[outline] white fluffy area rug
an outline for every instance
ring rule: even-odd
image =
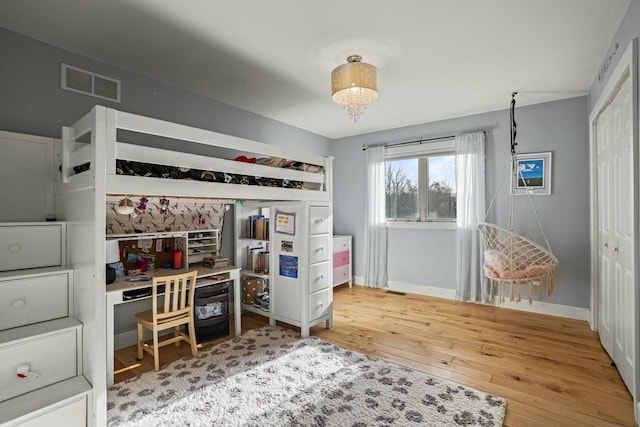
[[[341,348],[314,337],[302,339],[294,332],[283,328],[267,326],[201,351],[198,357],[186,357],[170,364],[158,372],[148,372],[137,378],[117,384],[108,390],[108,426],[379,426],[502,426],[506,407],[504,399]]]

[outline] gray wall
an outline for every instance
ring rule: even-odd
[[[614,36],[610,46],[602,60],[601,67],[592,85],[589,95],[589,111],[594,106],[603,90],[610,78],[613,71],[629,45],[632,39],[640,37],[640,0],[631,0],[630,4]],[[613,51],[616,43],[618,44],[618,48],[615,54],[608,60],[609,57]],[[638,55],[638,61],[640,66],[640,55]]]
[[[61,127],[72,123],[84,115],[96,104],[105,105],[116,109],[184,124],[293,149],[327,155],[330,151],[330,139],[219,102],[73,53],[23,36],[0,27],[0,76],[2,100],[0,104],[0,129],[9,131],[57,138],[61,137]],[[122,100],[120,104],[60,89],[60,63],[65,63],[120,80],[122,84]],[[228,256],[233,253],[233,214],[231,210],[226,215],[223,239],[223,253]],[[44,220],[46,214],[43,210],[40,220]]]
[[[532,197],[553,251],[560,260],[556,293],[544,301],[579,307],[589,307],[589,190],[587,97],[580,97],[548,103],[516,108],[516,119],[518,126],[518,153],[553,151],[552,195]],[[337,234],[352,234],[354,238],[354,275],[364,276],[364,154],[362,146],[442,136],[483,130],[487,132],[486,178],[487,182],[487,205],[496,193],[499,181],[509,164],[509,111],[505,110],[335,140],[333,144],[334,166],[334,229]],[[454,289],[456,276],[455,241],[455,230],[423,230],[389,229],[389,281]],[[517,196],[515,200],[515,229],[540,243],[544,242],[526,196]],[[509,196],[508,179],[497,196],[497,207],[492,210],[489,220],[508,228]],[[507,93],[504,104],[508,105],[510,100]]]
[[[2,100],[0,104],[0,129],[15,132],[60,138],[62,126],[73,123],[97,104],[129,112],[188,125],[302,151],[325,155],[330,153],[330,139],[219,102],[76,54],[23,36],[0,27],[0,76]],[[122,84],[121,103],[115,103],[60,89],[60,62],[120,80]]]
[[[508,165],[508,111],[494,112],[342,139],[332,143],[326,138],[218,102],[22,36],[0,28],[0,53],[3,59],[0,68],[3,99],[11,101],[0,103],[0,129],[59,138],[61,126],[75,121],[97,103],[123,110],[295,149],[335,156],[334,171],[335,233],[354,235],[354,266],[356,275],[363,275],[364,159],[362,144],[375,144],[483,130],[487,131],[487,176],[488,198],[495,193],[498,179]],[[561,263],[556,294],[547,301],[580,307],[589,307],[588,276],[588,175],[587,98],[576,98],[517,109],[520,152],[554,151],[553,195],[534,198],[552,246]],[[453,289],[455,285],[455,232],[450,230],[406,230],[394,229],[389,231],[389,280],[407,283]],[[62,62],[122,80],[122,104],[111,103],[60,89],[60,66]],[[517,229],[542,242],[533,218],[528,210],[526,197],[517,200]],[[504,226],[507,220],[508,189],[505,185],[499,198],[500,206],[491,219]]]

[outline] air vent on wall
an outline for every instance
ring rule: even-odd
[[[107,100],[120,103],[121,87],[121,82],[98,74],[67,65],[63,63],[61,66],[61,88],[67,90],[80,93]]]

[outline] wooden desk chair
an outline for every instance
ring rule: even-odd
[[[137,356],[140,361],[143,357],[143,350],[154,356],[154,370],[159,371],[159,347],[174,343],[178,347],[181,341],[185,341],[190,344],[193,356],[198,355],[195,331],[193,306],[197,271],[191,271],[186,273],[152,278],[152,295],[153,309],[135,314],[137,321]],[[158,332],[174,327],[174,336],[168,340],[158,341]],[[153,345],[143,342],[143,328],[151,329],[153,336]],[[164,284],[164,303],[159,307],[159,292],[158,287]],[[188,335],[180,330],[180,325],[188,325]],[[187,282],[191,286],[191,291],[187,293]]]

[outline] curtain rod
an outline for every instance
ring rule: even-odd
[[[451,139],[456,137],[456,135],[448,135],[444,136],[429,138],[423,138],[415,140],[401,142],[381,145],[384,147],[390,147],[403,145],[416,144],[421,144],[427,142],[431,142],[446,139]],[[370,146],[365,145],[362,148],[363,151],[367,150]],[[481,132],[486,135],[486,130]]]

